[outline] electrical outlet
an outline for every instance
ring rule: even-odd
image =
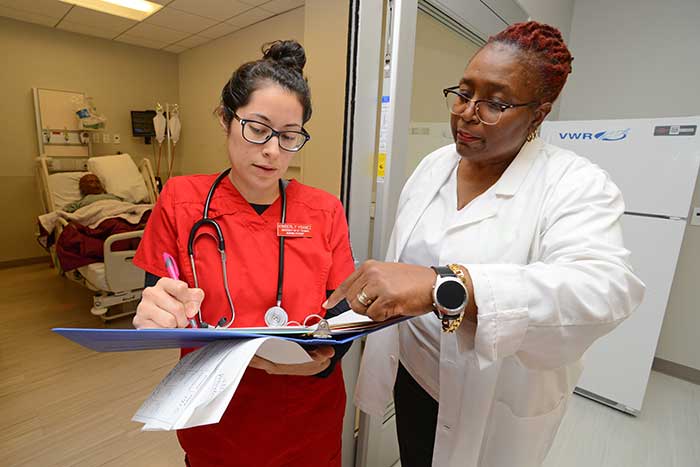
[[[700,207],[694,207],[691,216],[691,225],[698,226],[700,226]]]
[[[110,137],[108,133],[103,133],[103,138],[102,142],[106,144],[109,143],[110,143]]]
[[[120,135],[118,134],[114,134],[113,136],[113,140],[112,140],[114,144],[120,144]]]

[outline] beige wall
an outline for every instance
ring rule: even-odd
[[[257,59],[262,56],[261,48],[262,44],[278,39],[294,39],[303,44],[304,28],[304,8],[299,8],[254,25],[199,47],[184,52],[179,55],[179,89],[182,125],[188,137],[183,139],[183,153],[187,155],[175,161],[176,170],[180,173],[211,173],[219,171],[228,166],[224,133],[213,112],[220,100],[221,90],[235,69],[244,62]],[[295,156],[295,166],[304,156],[305,148]],[[290,175],[298,178],[298,171],[292,168]]]
[[[153,108],[155,100],[177,102],[177,55],[30,24],[0,17],[0,55],[2,62],[0,69],[0,101],[5,109],[0,120],[4,129],[0,134],[0,197],[5,227],[0,230],[0,262],[43,255],[44,251],[37,245],[34,234],[37,216],[41,210],[34,174],[34,160],[38,151],[31,87],[36,87],[82,91],[92,96],[99,112],[105,114],[109,119],[106,133],[120,133],[122,144],[95,144],[94,154],[106,154],[118,151],[129,152],[138,159],[151,153],[151,146],[146,146],[141,139],[131,138],[130,111]]]
[[[307,127],[313,138],[294,159],[287,176],[296,178],[307,184],[321,188],[337,195],[340,189],[344,107],[345,103],[345,75],[347,15],[347,0],[307,0],[305,6],[272,18],[179,55],[180,99],[183,123],[187,136],[183,143],[184,156],[175,163],[177,173],[209,173],[222,170],[228,164],[224,135],[213,112],[219,101],[221,89],[236,68],[244,62],[261,58],[261,44],[279,39],[295,39],[304,45],[307,55],[307,64],[304,71],[308,79],[312,94],[313,116]]]
[[[417,16],[416,37],[413,72],[413,84],[411,106],[411,127],[408,143],[408,161],[404,175],[407,179],[422,159],[434,150],[453,141],[449,127],[450,115],[446,107],[442,89],[458,84],[468,61],[479,48],[479,46],[454,32],[427,14],[419,11]]]
[[[308,58],[306,71],[312,93],[314,113],[308,127],[313,139],[309,142],[302,161],[303,167],[304,182],[338,195],[340,191],[342,168],[342,147],[344,127],[348,12],[348,0],[306,0],[304,42]]]
[[[43,255],[43,250],[36,244],[34,230],[40,207],[34,174],[34,158],[38,152],[30,87],[39,87],[83,91],[94,97],[98,111],[110,118],[105,132],[121,134],[122,144],[94,144],[94,154],[129,152],[136,160],[152,155],[152,147],[131,136],[129,110],[153,108],[156,101],[180,103],[183,131],[174,168],[174,173],[207,173],[219,171],[227,166],[225,138],[213,112],[218,103],[220,90],[238,64],[261,57],[261,44],[277,39],[296,39],[307,48],[307,73],[312,91],[314,114],[308,128],[314,138],[296,157],[287,175],[335,194],[340,190],[345,80],[347,0],[310,0],[305,6],[275,17],[204,45],[176,55],[0,18],[0,55],[6,58],[0,72],[4,104],[14,112],[3,114],[5,130],[0,137],[0,154],[4,164],[0,194],[10,224],[17,227],[0,232],[0,262]],[[17,196],[25,202],[21,206],[16,203]]]
[[[449,114],[446,109],[442,89],[459,84],[460,79],[469,60],[477,50],[479,46],[452,31],[427,14],[419,11],[417,16],[412,99],[411,104],[411,121],[422,122],[449,122]]]

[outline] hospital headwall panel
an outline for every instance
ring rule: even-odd
[[[87,141],[81,141],[81,135],[83,131],[76,116],[75,108],[78,102],[83,102],[86,97],[84,93],[71,91],[34,88],[33,92],[38,146],[40,155],[53,156],[91,156],[91,138],[88,132]]]

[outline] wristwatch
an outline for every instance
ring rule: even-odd
[[[463,315],[469,300],[468,292],[464,284],[453,270],[447,266],[432,266],[432,269],[438,274],[432,292],[433,304],[435,313],[443,322],[443,327],[451,321],[460,319]]]

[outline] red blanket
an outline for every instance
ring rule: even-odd
[[[114,234],[143,230],[150,215],[150,210],[145,212],[138,224],[132,224],[121,218],[110,218],[103,221],[95,228],[91,228],[72,222],[65,227],[56,244],[56,251],[62,270],[67,271],[96,262],[104,262],[103,250],[105,239]],[[112,244],[112,251],[136,250],[141,238],[134,238],[118,241]]]

